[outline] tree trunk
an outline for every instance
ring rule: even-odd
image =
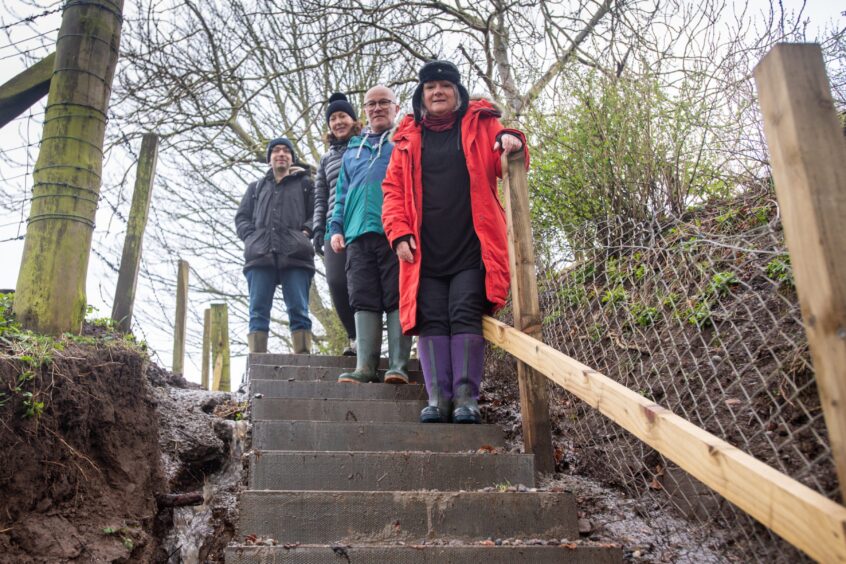
[[[15,313],[25,328],[48,334],[80,331],[86,308],[85,288],[87,269],[101,180],[106,114],[118,53],[122,16],[123,0],[111,0],[102,4],[95,1],[67,4],[58,36],[54,72],[50,86],[39,155],[35,166],[32,203],[15,299]]]

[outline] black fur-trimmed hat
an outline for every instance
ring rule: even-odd
[[[469,102],[469,94],[465,87],[461,84],[460,77],[460,73],[456,65],[448,61],[438,60],[426,62],[421,68],[418,75],[419,83],[412,97],[412,105],[414,112],[415,121],[420,122],[422,118],[422,101],[423,85],[427,82],[438,80],[446,80],[456,85],[461,99],[461,103],[458,111],[460,115],[466,113]]]
[[[292,162],[296,162],[296,153],[293,146],[292,142],[288,138],[284,137],[279,137],[269,141],[266,152],[266,162],[270,162],[271,153],[274,147],[279,145],[283,145],[287,147],[290,151],[292,156]]]
[[[358,121],[357,115],[355,110],[344,93],[337,92],[330,95],[329,102],[325,114],[327,125],[332,114],[336,112],[341,111],[349,115],[354,121]]]

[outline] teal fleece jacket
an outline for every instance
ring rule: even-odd
[[[329,235],[342,234],[347,244],[365,233],[372,233],[384,234],[381,216],[382,212],[382,185],[394,146],[390,139],[392,129],[383,133],[375,145],[370,142],[366,133],[351,139],[344,154],[340,173],[337,181],[335,204],[329,224]]]

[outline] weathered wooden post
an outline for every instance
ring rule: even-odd
[[[515,328],[542,341],[542,321],[539,304],[528,194],[528,183],[523,151],[502,157],[503,180],[508,234],[508,244],[514,324]],[[517,364],[524,441],[526,451],[535,455],[535,468],[538,473],[554,472],[554,460],[548,402],[548,389],[547,378],[519,360]]]
[[[178,259],[178,265],[176,307],[176,312],[174,324],[174,342],[173,351],[172,372],[176,374],[182,374],[184,369],[184,359],[187,311],[189,267],[188,261]]]
[[[230,357],[228,327],[228,317],[227,304],[211,304],[211,318],[210,322],[212,368],[212,391],[230,391]]]
[[[201,372],[201,385],[204,390],[209,390],[209,361],[211,337],[211,309],[207,307],[204,311],[203,336],[202,349]]]
[[[846,143],[837,118],[820,48],[817,44],[782,44],[776,46],[764,57],[755,70],[777,197],[781,208],[786,241],[791,257],[796,285],[816,375],[816,379],[841,489],[841,495],[846,499],[846,228]]]
[[[14,309],[18,319],[25,327],[43,333],[80,332],[86,308],[85,288],[88,262],[101,181],[106,113],[118,54],[122,16],[123,0],[88,0],[84,2],[66,2],[58,36],[54,69],[50,85],[39,154],[34,170],[33,195],[22,260],[17,283]]]
[[[17,117],[48,93],[55,63],[55,52],[54,52],[17,75],[5,83],[0,88],[0,127],[4,126]]]
[[[143,236],[147,222],[157,159],[158,137],[154,134],[147,134],[143,136],[136,175],[136,179],[130,211],[113,306],[112,317],[119,331],[130,332],[139,267],[142,251]]]

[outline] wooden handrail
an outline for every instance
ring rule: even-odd
[[[820,562],[846,562],[846,508],[787,476],[604,375],[528,335],[490,317],[483,318],[484,337],[491,343],[503,349],[596,409],[795,546]]]

